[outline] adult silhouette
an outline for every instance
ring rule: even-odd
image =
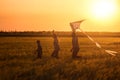
[[[71,48],[72,54],[72,58],[79,58],[81,57],[77,55],[79,51],[79,47],[78,38],[76,35],[76,32],[74,30],[72,33],[72,50]]]
[[[53,41],[54,39],[53,43],[54,47],[54,51],[53,51],[51,56],[57,58],[59,58],[58,54],[60,49],[58,39],[56,34],[54,30],[52,31],[53,37]]]

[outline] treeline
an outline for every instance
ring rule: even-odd
[[[0,32],[0,37],[51,37],[52,35],[51,31],[41,31],[37,32],[31,31],[27,31],[25,32]],[[93,37],[120,37],[120,32],[86,32],[87,34]],[[64,32],[60,31],[62,32],[57,31],[56,34],[60,37],[71,37],[71,34],[73,33],[69,32]],[[77,32],[77,35],[80,37],[87,37],[81,32]]]

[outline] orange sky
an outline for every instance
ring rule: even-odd
[[[120,1],[118,0],[107,0],[109,4],[109,1],[114,1],[113,4],[115,5],[115,9],[114,14],[113,14],[108,17],[102,17],[101,19],[101,16],[97,17],[93,14],[93,6],[98,3],[94,3],[98,0],[0,0],[0,30],[11,31],[35,31],[43,31],[43,30],[47,31],[55,29],[55,30],[60,31],[70,31],[69,22],[75,21],[83,19],[87,19],[86,20],[81,26],[81,28],[85,31],[109,31],[116,32],[114,31],[120,32],[120,10]],[[109,15],[108,12],[107,15]]]

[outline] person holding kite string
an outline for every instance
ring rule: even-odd
[[[78,38],[76,35],[76,32],[74,30],[72,33],[72,49],[71,50],[72,54],[72,58],[79,58],[81,57],[77,55],[79,51],[79,47]]]
[[[76,29],[82,30],[80,31],[85,35],[94,43],[95,43],[95,44],[99,49],[103,50],[107,53],[113,56],[116,56],[116,52],[117,54],[118,52],[110,50],[105,50],[107,49],[102,48],[102,46],[91,37],[80,28],[80,24],[84,21],[86,20],[84,18],[83,20],[72,22],[70,24],[71,28],[73,32],[73,35],[74,35],[74,31],[75,33]],[[77,54],[78,51],[80,51],[75,48],[74,47],[74,46],[78,44],[79,43],[77,41],[77,40],[74,39],[76,37],[73,36],[73,41],[72,40],[73,46],[73,50],[72,49],[74,57],[76,53]],[[75,43],[76,41],[77,42],[77,43]],[[75,51],[75,49],[76,49],[76,50]]]
[[[59,58],[58,55],[60,48],[58,43],[58,39],[56,34],[55,33],[53,29],[53,33],[52,31],[53,35],[54,43],[53,41],[54,46],[54,50],[51,56],[57,58]]]
[[[76,29],[78,29],[80,25],[78,22],[74,22],[70,23],[70,24],[72,31],[72,49],[71,50],[72,54],[72,58],[79,58],[81,57],[77,55],[80,49],[79,47],[78,38],[76,35]],[[85,20],[81,20],[80,23],[84,21]]]

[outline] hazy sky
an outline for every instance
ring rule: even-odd
[[[44,31],[54,30],[52,29],[59,31],[70,31],[71,29],[69,25],[70,22],[79,20],[84,19],[86,19],[86,21],[82,23],[81,28],[85,31],[118,31],[116,32],[120,31],[120,23],[120,1],[118,0],[0,0],[0,30],[11,31],[35,31],[41,31],[46,30]]]

